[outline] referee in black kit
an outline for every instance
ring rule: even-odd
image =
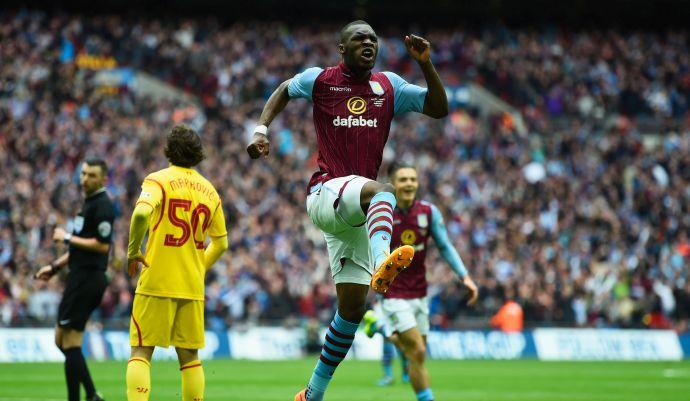
[[[83,208],[74,219],[72,234],[61,228],[56,228],[53,235],[54,242],[63,242],[68,245],[68,251],[47,266],[43,266],[36,274],[37,279],[48,280],[66,265],[70,267],[65,288],[58,312],[58,322],[55,333],[55,343],[65,356],[65,372],[69,401],[79,401],[80,382],[84,387],[88,401],[102,401],[101,396],[97,394],[81,350],[84,329],[91,313],[100,305],[107,283],[105,272],[107,265],[114,220],[114,208],[104,186],[107,179],[107,167],[105,161],[98,159],[88,159],[81,165],[80,182],[85,198]]]

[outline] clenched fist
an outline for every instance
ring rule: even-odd
[[[253,137],[252,142],[247,146],[247,151],[252,159],[256,159],[262,156],[267,157],[270,152],[270,143],[266,135],[259,133],[255,133]]]
[[[431,46],[429,41],[421,37],[411,34],[406,36],[405,37],[405,44],[408,52],[419,64],[426,63],[430,58],[430,50]]]

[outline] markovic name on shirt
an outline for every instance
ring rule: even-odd
[[[180,189],[185,188],[196,191],[210,200],[213,201],[217,200],[215,190],[207,184],[201,181],[193,180],[186,178],[176,178],[178,179],[173,179],[168,182],[170,186],[171,190],[175,191]]]

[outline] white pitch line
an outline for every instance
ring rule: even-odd
[[[679,378],[690,377],[690,371],[686,370],[676,369],[665,369],[662,374],[664,377],[669,378]]]

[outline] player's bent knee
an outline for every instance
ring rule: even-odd
[[[374,181],[370,181],[365,184],[362,188],[360,197],[362,205],[368,205],[372,199],[376,194],[384,192],[395,193],[395,188],[392,184],[388,183],[381,183]]]
[[[386,192],[395,193],[395,188],[392,184],[388,183],[382,183],[373,181],[368,183],[367,183],[363,189],[367,187],[369,193],[372,197],[378,193]]]
[[[380,190],[377,192],[387,192],[395,194],[396,191],[394,186],[392,184],[388,183],[383,183],[385,184],[380,184],[381,186]]]
[[[408,358],[412,361],[418,364],[424,363],[426,354],[426,346],[423,344],[415,344],[410,350],[410,355],[408,355]]]

